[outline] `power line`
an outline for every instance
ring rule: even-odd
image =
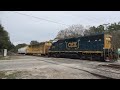
[[[78,17],[80,18],[79,19],[83,21],[85,19],[81,18],[78,16],[76,16],[71,14],[67,14],[65,13],[67,12],[62,12],[64,13],[67,15],[74,17],[75,17],[79,18]],[[90,24],[90,22],[86,21],[87,24]]]
[[[65,24],[54,21],[42,18],[30,15],[17,12],[14,12],[15,13],[22,15],[27,16],[38,19],[50,22],[59,24],[67,26],[71,26],[66,24]],[[9,12],[13,12],[14,11],[11,11]]]
[[[91,21],[95,23],[96,22],[97,24],[99,20],[100,21],[98,18],[92,17],[88,16],[90,17],[86,16],[85,17],[89,20],[87,21]],[[79,17],[80,20],[81,18],[80,17],[72,14],[69,14],[70,16]],[[64,13],[66,13],[65,11]],[[103,17],[102,16],[102,18],[103,18]],[[102,19],[102,21],[103,21],[103,20]]]
[[[82,18],[81,18],[78,16],[71,14],[67,14],[70,16],[76,17],[80,19],[84,19]],[[84,16],[88,19],[90,19],[92,18],[88,17]],[[92,21],[93,23],[93,18],[95,20],[93,17]],[[64,12],[65,14],[67,13],[65,12]],[[89,21],[91,20],[87,20]],[[97,22],[96,20],[95,22]],[[89,23],[91,22],[87,22]]]

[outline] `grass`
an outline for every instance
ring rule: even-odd
[[[11,74],[4,76],[8,79],[17,79],[15,78],[21,74],[21,73],[22,72],[19,71],[15,72]]]
[[[0,79],[18,79],[16,78],[21,76],[19,75],[21,75],[25,72],[20,71],[16,71],[7,75],[6,76],[7,71],[0,71]]]
[[[1,71],[0,74],[0,79],[5,78],[5,72]]]
[[[0,60],[10,60],[12,58],[9,56],[5,57],[1,56],[0,55]]]

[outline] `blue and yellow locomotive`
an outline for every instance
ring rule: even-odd
[[[58,57],[77,57],[81,59],[99,60],[106,61],[106,60],[110,60],[117,59],[115,53],[114,55],[114,50],[113,50],[111,42],[112,38],[112,36],[108,34],[100,34],[96,35],[84,36],[82,37],[72,38],[59,40],[53,43],[48,52],[49,56]]]

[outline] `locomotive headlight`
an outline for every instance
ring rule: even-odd
[[[106,38],[107,41],[111,41],[111,39],[110,38]]]

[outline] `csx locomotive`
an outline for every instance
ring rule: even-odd
[[[41,47],[41,44],[35,45],[29,45],[27,50],[26,54],[30,54],[29,52],[31,52],[31,54],[36,54],[46,55],[50,57],[67,57],[71,58],[75,57],[79,58],[83,60],[83,59],[98,60],[104,61],[109,60],[117,59],[117,58],[111,44],[112,36],[108,34],[97,34],[99,35],[94,35],[79,37],[75,38],[63,39],[53,42],[44,42],[44,43]]]

